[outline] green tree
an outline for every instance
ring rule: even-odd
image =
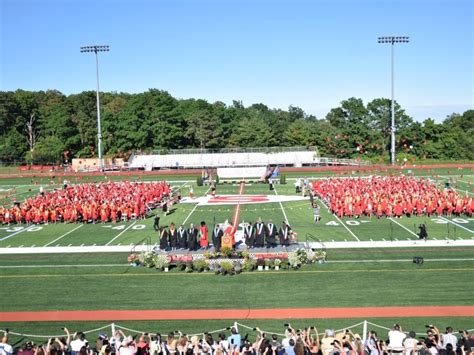
[[[50,164],[52,163],[57,164],[62,162],[63,154],[66,148],[66,146],[61,139],[55,136],[47,136],[39,139],[34,149],[26,153],[26,161],[36,164]]]

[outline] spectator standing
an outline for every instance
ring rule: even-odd
[[[240,348],[241,344],[241,335],[239,334],[237,325],[234,325],[231,329],[231,335],[227,338],[228,344],[232,344],[237,347]]]
[[[70,344],[71,351],[71,355],[78,355],[82,348],[87,346],[87,341],[85,338],[85,334],[82,332],[77,332],[74,337],[74,341],[73,339]]]
[[[456,349],[457,344],[457,340],[456,336],[452,334],[453,330],[453,328],[449,326],[449,327],[446,328],[446,330],[445,334],[442,335],[442,345],[443,349],[446,349],[447,344],[451,344],[454,349]]]
[[[8,330],[6,330],[2,339],[0,343],[0,354],[5,355],[12,355],[13,353],[13,347],[9,344],[8,343]]]
[[[403,342],[406,337],[406,334],[402,332],[401,326],[399,324],[395,324],[392,329],[388,332],[389,340],[389,347],[392,349],[399,349],[403,348]]]

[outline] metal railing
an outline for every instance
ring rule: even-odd
[[[132,246],[131,250],[131,254],[134,254],[136,251],[137,246],[146,245],[147,247],[147,252],[151,252],[152,248],[151,236],[147,236]],[[146,243],[146,244],[144,243],[145,241]]]

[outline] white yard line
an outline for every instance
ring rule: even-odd
[[[471,233],[474,233],[474,231],[467,228],[448,219],[441,216],[436,217],[439,218],[448,222],[454,225],[467,231]]]
[[[411,234],[415,236],[417,238],[419,238],[419,236],[415,233],[403,225],[399,223],[391,217],[387,218],[389,219],[399,226],[407,231]]]
[[[112,239],[106,244],[104,245],[107,246],[108,246],[114,241],[118,238],[129,229],[134,226],[137,222],[136,220],[135,222],[134,222],[129,226],[125,229]]]
[[[79,226],[73,229],[62,235],[56,239],[44,245],[43,247],[46,247],[61,239],[66,236],[75,231],[83,226],[83,224],[80,224]]]
[[[6,269],[27,268],[59,268],[80,267],[86,267],[84,268],[91,267],[124,267],[130,265],[128,264],[74,264],[72,265],[0,265],[0,269]]]
[[[360,240],[346,225],[336,214],[330,212],[328,206],[326,206],[326,204],[317,197],[316,198],[321,204],[327,208],[328,213],[331,213],[333,217],[335,217],[344,228],[358,241],[360,242]]]
[[[279,201],[280,206],[285,219],[285,223],[289,225],[290,225],[286,214],[283,206],[281,201]],[[279,196],[278,195],[277,191],[274,184],[274,191],[275,195]]]
[[[194,207],[183,222],[182,221],[183,226],[188,220],[194,212],[199,205],[199,203],[196,203],[196,205]],[[211,187],[209,185],[209,187],[205,193],[203,194],[205,195],[210,191]]]
[[[25,228],[19,231],[13,233],[2,238],[0,238],[0,241],[3,241],[8,239],[16,235],[26,231],[33,228],[34,227],[36,226],[34,225],[31,226],[26,228]]]
[[[113,267],[126,267],[130,265],[125,263],[126,264],[87,264],[55,265],[47,264],[49,265],[0,265],[0,269],[31,269],[54,268],[68,268],[73,267],[80,268]],[[334,260],[336,261],[329,260],[325,263],[351,264],[356,263],[389,263],[412,262],[412,259],[376,259],[374,260]],[[453,262],[474,261],[474,258],[436,258],[430,259],[424,258],[424,262]]]

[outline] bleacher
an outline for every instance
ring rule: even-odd
[[[130,169],[142,169],[150,171],[154,169],[175,168],[199,168],[206,167],[210,168],[225,167],[250,167],[274,165],[297,167],[320,165],[367,165],[367,163],[348,159],[335,159],[319,157],[317,149],[313,147],[292,147],[288,148],[277,147],[273,148],[236,149],[210,150],[189,149],[178,151],[170,151],[164,154],[159,152],[154,152],[150,154],[135,154],[130,158],[129,165]]]

